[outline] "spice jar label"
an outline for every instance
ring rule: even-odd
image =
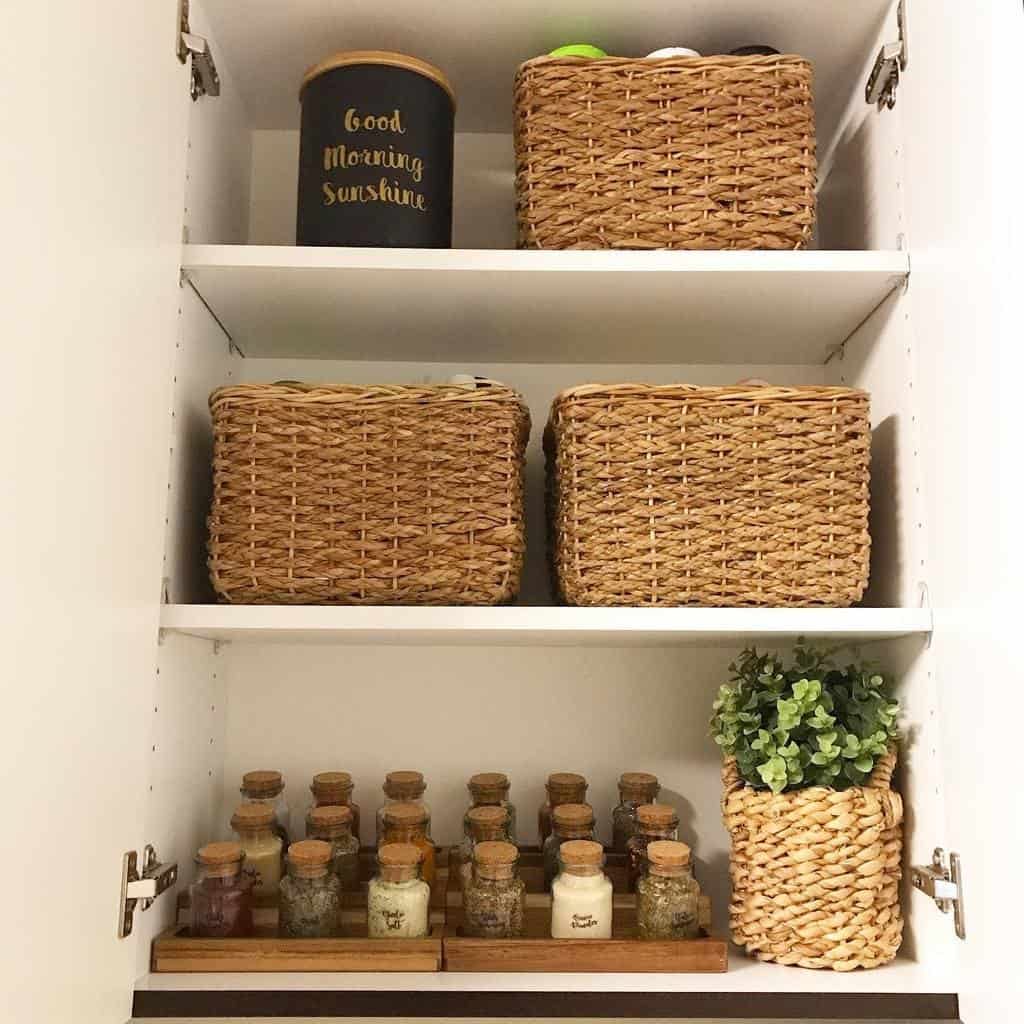
[[[597,926],[597,920],[593,914],[582,914],[574,913],[572,916],[571,927],[574,929],[588,929]]]
[[[387,929],[396,931],[401,929],[404,923],[406,916],[404,910],[384,910],[383,915]]]

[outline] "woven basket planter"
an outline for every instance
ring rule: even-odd
[[[847,606],[861,598],[868,576],[870,539],[868,533],[870,424],[868,394],[847,388],[750,386],[706,387],[626,385],[586,385],[562,393],[554,402],[546,435],[550,547],[556,591],[565,602],[576,605]]]
[[[728,758],[723,769],[723,818],[732,843],[730,925],[734,941],[760,960],[841,971],[880,966],[894,959],[901,942],[903,922],[900,901],[903,804],[899,795],[889,788],[896,754],[891,752],[879,761],[868,785],[839,792],[821,786],[779,794],[750,788],[739,778],[734,760]]]
[[[810,63],[796,56],[744,57],[716,56],[705,58],[628,59],[536,58],[520,66],[515,81],[515,132],[517,208],[520,247],[551,249],[795,249],[807,244],[814,227],[816,173],[815,132]]]
[[[209,567],[214,590],[224,602],[291,604],[495,604],[511,600],[517,593],[525,548],[523,509],[524,456],[530,416],[517,393],[492,382],[481,387],[309,387],[287,384],[228,387],[214,392],[210,400],[214,435],[213,498],[209,521]]]

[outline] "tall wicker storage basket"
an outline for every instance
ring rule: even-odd
[[[282,384],[227,387],[214,392],[210,400],[214,434],[213,497],[209,521],[209,567],[214,590],[224,602],[267,604],[495,604],[511,600],[517,594],[525,547],[523,512],[524,456],[530,417],[518,393],[489,381],[479,386],[367,387]]]
[[[869,556],[868,505],[870,425],[867,393],[846,388],[750,386],[710,387],[628,385],[585,385],[562,393],[554,402],[546,435],[549,529],[556,590],[566,602],[577,605],[846,606],[860,599],[867,581]]]
[[[797,56],[704,58],[626,59],[536,58],[521,65],[515,80],[515,131],[517,207],[520,246],[549,249],[797,249],[808,243],[814,225],[816,161],[810,63]]]
[[[732,843],[730,924],[734,941],[759,959],[798,966],[842,971],[879,966],[893,960],[903,938],[900,893],[903,806],[900,796],[889,788],[897,756],[891,752],[880,760],[868,784],[839,792],[820,786],[779,794],[751,789],[740,778],[732,758],[723,767],[723,818]]]

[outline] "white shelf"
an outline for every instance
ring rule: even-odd
[[[542,973],[260,973],[148,974],[137,980],[136,991],[167,992],[197,990],[212,991],[341,991],[364,992],[382,991],[405,992],[678,992],[803,993],[826,992],[861,993],[950,992],[950,977],[937,967],[899,958],[881,969],[851,972],[810,971],[754,961],[732,949],[727,972],[720,974],[655,974],[633,973],[580,974]]]
[[[445,250],[213,245],[185,245],[182,269],[239,349],[248,356],[427,362],[508,363],[822,363],[909,273],[908,255],[900,251],[680,252]]]
[[[931,629],[931,612],[926,609],[881,608],[827,609],[604,608],[526,607],[387,607],[168,605],[161,610],[161,630],[223,641],[405,645],[635,646],[737,646],[749,642],[791,643],[797,636],[859,641],[928,634]]]

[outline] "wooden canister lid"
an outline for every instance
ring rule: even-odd
[[[476,844],[473,851],[474,860],[479,864],[486,866],[507,866],[515,863],[518,858],[518,850],[513,844],[503,841],[486,841]]]
[[[483,772],[477,773],[470,777],[468,785],[470,790],[479,789],[489,790],[490,789],[508,789],[510,785],[508,777],[505,773],[497,772]]]
[[[269,804],[248,802],[238,806],[232,816],[230,823],[233,829],[237,831],[257,831],[269,828],[273,823],[275,816],[273,807]]]
[[[410,843],[388,843],[379,847],[377,855],[379,864],[383,867],[413,867],[421,861],[423,854],[419,847]]]
[[[659,828],[673,827],[678,824],[678,816],[674,806],[667,804],[644,804],[637,807],[636,813],[638,825]]]
[[[314,868],[328,865],[332,852],[330,844],[320,840],[308,839],[291,844],[288,848],[287,856],[290,862],[298,867],[309,868]]]
[[[599,843],[588,840],[571,840],[561,844],[558,851],[559,858],[566,866],[600,866],[603,861],[603,848]]]
[[[549,774],[546,787],[550,801],[561,800],[582,800],[588,787],[585,777],[577,773],[567,772],[557,772]]]
[[[446,75],[437,67],[419,58],[391,51],[369,50],[339,51],[309,67],[304,73],[299,94],[301,100],[305,87],[314,79],[327,72],[343,67],[361,65],[373,65],[394,67],[412,71],[436,83],[448,94],[454,109],[455,103],[454,90]]]
[[[352,776],[348,772],[338,771],[329,771],[314,775],[310,788],[315,800],[322,802],[343,802],[351,795],[353,788]]]
[[[353,813],[350,807],[346,805],[325,805],[313,808],[309,813],[309,820],[312,827],[330,829],[352,824]]]
[[[552,810],[552,822],[560,828],[576,828],[588,826],[594,824],[594,812],[590,805],[584,803],[561,804]]]
[[[244,773],[242,781],[242,789],[245,793],[255,796],[271,796],[276,795],[283,790],[284,784],[281,772],[268,770],[257,770]]]
[[[198,859],[202,865],[210,867],[221,867],[242,861],[243,853],[240,843],[232,842],[214,842],[201,847],[198,852]]]
[[[691,856],[691,851],[688,845],[681,842],[669,840],[658,840],[648,844],[646,848],[646,855],[651,864],[668,867],[684,867],[690,864]]]
[[[385,824],[391,824],[401,827],[409,827],[425,823],[428,818],[426,810],[421,804],[403,802],[384,807],[384,814]]]
[[[498,805],[484,805],[468,809],[467,816],[470,824],[477,824],[487,827],[503,825],[507,822],[509,815],[505,807]]]
[[[402,770],[387,772],[383,789],[388,796],[393,798],[421,796],[426,788],[423,774],[417,771]]]
[[[619,785],[620,789],[643,789],[660,786],[657,776],[646,772],[625,772],[620,776]]]

